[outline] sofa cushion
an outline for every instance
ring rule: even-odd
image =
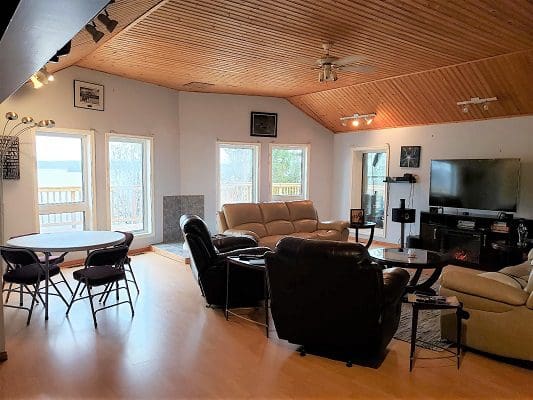
[[[306,200],[301,201],[297,201],[287,202],[286,204],[290,214],[290,219],[294,226],[295,232],[313,232],[317,230],[318,223],[318,219],[317,214],[312,201]]]
[[[520,289],[523,289],[523,283],[521,279],[508,275],[498,272],[485,272],[487,273],[482,273],[478,275],[507,285]]]
[[[226,223],[230,229],[247,230],[254,232],[260,237],[267,236],[267,232],[263,223],[263,219],[261,211],[258,204],[254,203],[237,203],[233,204],[226,204],[222,206],[226,219]]]
[[[284,202],[272,202],[268,203],[260,203],[259,207],[262,213],[263,219],[268,235],[287,235],[294,232],[294,227],[290,219],[289,210]]]

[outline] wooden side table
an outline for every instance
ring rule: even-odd
[[[355,236],[356,242],[359,242],[359,238],[358,233],[360,229],[370,229],[370,235],[368,240],[366,244],[365,245],[366,248],[369,248],[372,243],[374,235],[374,231],[376,224],[375,222],[365,222],[361,223],[351,223],[349,227],[355,230]]]
[[[455,309],[457,318],[457,346],[455,355],[457,359],[457,368],[459,369],[460,365],[461,345],[462,321],[464,319],[468,319],[469,317],[468,313],[463,310],[463,306],[461,302],[453,303],[429,303],[408,301],[405,297],[404,302],[412,305],[412,326],[411,331],[410,354],[410,360],[409,371],[411,372],[414,364],[415,356],[415,350],[417,338],[418,314],[420,310],[432,310]],[[443,350],[450,352],[452,351],[442,347]]]

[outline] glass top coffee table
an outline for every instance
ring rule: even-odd
[[[440,275],[444,266],[447,265],[450,259],[448,255],[432,251],[422,249],[376,248],[369,251],[370,258],[378,264],[386,268],[391,267],[398,267],[417,270],[409,282],[406,291],[411,292],[421,292],[435,295],[435,291],[430,287],[436,282]],[[435,269],[430,277],[423,282],[419,282],[423,269]]]

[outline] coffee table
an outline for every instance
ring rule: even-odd
[[[267,339],[269,336],[269,288],[265,262],[264,258],[249,260],[242,259],[237,256],[228,256],[227,260],[226,293],[225,316],[226,320],[229,320],[230,314],[245,320],[265,327],[266,335]],[[234,312],[230,308],[230,273],[233,268],[247,268],[262,271],[264,275],[264,289],[265,297],[264,302],[265,322],[263,323],[259,321],[251,319]]]
[[[450,257],[445,254],[422,249],[394,248],[378,248],[369,250],[370,258],[376,263],[385,267],[399,267],[409,269],[416,269],[415,273],[409,282],[406,288],[406,292],[421,292],[434,295],[435,291],[430,287],[436,282],[440,275],[444,266],[448,264]],[[424,281],[419,283],[419,280],[424,269],[434,269],[432,275]],[[412,253],[413,256],[408,256],[408,253]]]

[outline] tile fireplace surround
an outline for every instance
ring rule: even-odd
[[[184,214],[195,214],[204,219],[204,195],[178,195],[176,196],[163,196],[163,243],[182,243],[184,240],[179,224],[180,217]]]

